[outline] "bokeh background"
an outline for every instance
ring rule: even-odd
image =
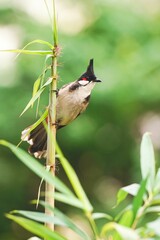
[[[116,193],[121,186],[140,181],[139,156],[139,149],[142,134],[146,131],[152,132],[152,138],[156,152],[157,166],[159,159],[158,154],[160,147],[160,0],[57,0],[59,39],[62,53],[59,59],[59,87],[68,82],[75,80],[84,72],[90,58],[95,58],[95,73],[103,82],[95,87],[89,106],[86,112],[77,119],[74,123],[58,132],[58,141],[64,153],[74,167],[89,198],[97,211],[103,211],[114,214],[113,207],[116,201]],[[20,114],[30,98],[33,84],[42,71],[44,62],[44,57],[22,55],[15,59],[15,54],[0,52],[0,138],[16,144],[20,141],[20,132],[27,126],[35,121],[35,109],[29,111],[19,119]],[[6,149],[0,146],[0,239],[10,240],[27,239],[30,235],[15,224],[6,219],[4,214],[14,209],[35,209],[28,202],[37,197],[37,191],[40,180]],[[52,34],[48,14],[43,0],[30,0],[26,1],[16,0],[0,0],[0,49],[14,49],[21,48],[30,41],[37,39],[41,39],[52,42]],[[57,205],[80,224],[81,220],[71,208]],[[67,181],[61,165],[57,163],[57,174],[62,180]],[[41,102],[41,112],[48,103],[48,94],[47,90]],[[43,49],[42,46],[33,45],[30,49]],[[20,146],[27,150],[27,143]],[[79,239],[74,236],[72,239]],[[48,0],[49,5],[52,0]]]

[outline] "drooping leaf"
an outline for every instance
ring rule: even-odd
[[[40,44],[45,45],[51,49],[52,50],[53,49],[53,45],[50,43],[46,41],[39,39],[35,39],[37,40],[34,40],[30,42],[24,46],[23,50],[29,46],[36,43]]]
[[[36,160],[30,155],[23,150],[19,148],[18,148],[14,145],[4,140],[0,140],[0,144],[9,148],[18,158],[21,162],[22,162],[29,168],[37,175],[41,178],[45,178],[43,179],[52,185],[53,185],[57,188],[56,189],[65,194],[69,196],[75,196],[64,183],[60,181],[57,177],[53,177],[50,172],[47,172],[43,166]]]
[[[145,133],[143,136],[141,144],[141,157],[140,161],[141,165],[141,170],[142,178],[144,179],[148,178],[147,184],[147,188],[149,192],[152,192],[153,190],[155,178],[155,162],[154,151],[152,143],[150,136],[150,133]]]
[[[56,151],[57,153],[61,163],[65,171],[76,194],[79,199],[82,203],[84,207],[85,211],[89,212],[92,211],[93,208],[86,195],[84,190],[83,189],[77,176],[74,170],[70,164],[64,156],[58,145],[56,145]]]
[[[40,224],[36,222],[22,217],[18,217],[10,214],[5,215],[10,219],[14,221],[30,232],[37,235],[38,236],[48,240],[66,240],[66,238],[65,238],[58,233],[54,231],[54,232],[49,229],[41,224]]]
[[[87,233],[80,229],[74,222],[59,210],[57,208],[53,208],[46,203],[47,202],[41,201],[40,200],[40,204],[44,207],[49,209],[54,212],[55,216],[64,223],[67,227],[71,229],[80,236],[81,236],[83,240],[88,240],[90,239]]]
[[[10,213],[15,214],[19,214],[25,217],[33,220],[38,222],[47,223],[45,222],[50,223],[54,223],[55,225],[66,226],[66,224],[55,216],[50,216],[44,213],[31,211],[17,210],[15,210]]]

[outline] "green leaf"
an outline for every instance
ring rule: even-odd
[[[35,39],[37,40],[34,40],[30,42],[24,46],[23,50],[29,46],[36,43],[41,44],[48,46],[51,50],[53,49],[53,45],[46,41],[39,39]]]
[[[44,207],[49,209],[54,212],[55,216],[64,223],[67,227],[71,229],[85,240],[89,240],[90,239],[87,233],[81,230],[73,221],[60,211],[56,208],[53,208],[47,204],[43,201],[40,201],[40,204]]]
[[[142,181],[140,187],[137,194],[134,198],[133,203],[133,208],[134,218],[136,217],[137,213],[141,206],[143,202],[144,194],[145,196],[146,190],[147,178],[143,180]]]
[[[68,196],[69,195],[65,195],[61,193],[57,192],[55,192],[54,195],[55,199],[60,202],[66,203],[67,204],[78,208],[83,209],[83,206],[80,200],[75,197],[71,197],[71,195],[69,199]]]
[[[40,237],[44,238],[48,240],[66,240],[66,238],[65,238],[59,234],[54,231],[54,232],[50,230],[46,227],[40,224],[28,219],[11,215],[12,214],[7,214],[6,217],[14,221],[20,225],[27,230]]]
[[[118,206],[122,201],[126,199],[127,195],[130,194],[133,196],[135,196],[137,193],[140,187],[140,185],[135,183],[130,185],[129,185],[121,188],[118,192],[117,197],[117,202],[116,206]]]
[[[0,140],[0,144],[9,148],[19,159],[20,160],[37,175],[41,178],[45,178],[43,179],[52,185],[53,185],[57,188],[56,189],[69,196],[76,196],[68,189],[69,188],[62,183],[57,177],[53,177],[51,173],[46,171],[44,167],[36,160],[31,156],[23,150],[19,148],[18,148],[14,145],[4,140]]]
[[[0,50],[2,52],[9,52],[22,54],[21,53],[23,54],[36,55],[48,55],[52,54],[52,51],[38,50],[27,50],[16,49],[12,50]]]
[[[57,153],[61,163],[67,175],[74,190],[77,196],[82,203],[85,211],[90,212],[94,209],[93,208],[88,199],[84,191],[76,174],[74,170],[70,164],[64,156],[58,145],[56,145],[56,151]]]
[[[150,133],[145,133],[143,136],[141,144],[141,162],[140,160],[141,166],[141,170],[142,178],[144,179],[148,178],[147,186],[147,190],[150,192],[154,191],[153,190],[155,178],[155,162],[154,151],[152,143],[150,136]]]
[[[57,46],[58,44],[58,32],[57,25],[56,12],[55,1],[51,2],[53,3],[53,15],[54,13],[53,22],[53,27],[54,31],[53,32],[54,46]]]
[[[39,77],[35,82],[33,86],[32,98],[33,97],[34,97],[38,91],[40,85],[41,79],[41,77]],[[33,103],[31,106],[33,107]]]
[[[103,219],[111,220],[112,222],[113,218],[113,217],[105,213],[93,213],[92,216],[92,218],[96,220],[96,219],[100,219],[105,218]]]
[[[81,236],[83,240],[89,240],[90,238],[87,233],[81,230],[73,221],[60,211],[57,209],[54,210],[56,216],[67,225],[66,226],[71,229],[80,236]]]
[[[109,233],[114,230],[116,230],[118,234],[122,237],[123,240],[136,240],[140,239],[138,235],[135,231],[130,228],[123,226],[114,222],[110,222],[110,223],[105,224],[102,229],[101,236],[104,237]],[[115,240],[117,239],[115,238],[114,238]]]
[[[20,115],[21,116],[32,106],[33,106],[34,103],[39,97],[46,87],[48,85],[52,82],[52,78],[49,78],[48,80],[37,92],[30,100],[25,108]]]
[[[32,211],[16,210],[15,210],[10,213],[15,214],[19,214],[23,216],[33,220],[36,221],[44,223],[54,223],[55,225],[66,226],[66,224],[55,216],[50,216],[44,213]]]
[[[134,215],[132,210],[127,210],[122,216],[119,222],[119,224],[120,224],[127,227],[131,227],[133,222]]]
[[[160,168],[159,168],[156,175],[154,186],[154,192],[155,194],[159,192],[160,192]]]
[[[123,226],[119,224],[115,224],[115,228],[118,233],[119,233],[123,240],[140,240],[140,238],[136,232],[136,231],[130,228]]]

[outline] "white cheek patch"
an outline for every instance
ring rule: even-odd
[[[80,85],[84,86],[88,84],[90,82],[86,80],[80,80],[79,83]]]

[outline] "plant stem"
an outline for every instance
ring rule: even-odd
[[[56,139],[56,103],[57,83],[57,57],[59,53],[58,42],[58,34],[57,30],[56,13],[55,4],[54,0],[52,0],[53,6],[53,15],[54,13],[53,22],[53,38],[54,42],[52,58],[51,75],[52,81],[50,89],[49,100],[49,104],[48,125],[48,129],[47,150],[47,155],[46,164],[49,168],[52,175],[55,176],[55,159]],[[45,191],[45,199],[46,205],[50,205],[52,209],[53,208],[54,208],[55,203],[54,202],[54,197],[55,187],[46,182]],[[45,213],[50,216],[54,216],[54,212],[49,209],[45,208]],[[47,223],[45,224],[50,230],[54,231],[54,223]]]
[[[49,103],[49,109],[48,126],[48,130],[47,149],[47,153],[46,166],[48,166],[52,175],[55,176],[55,157],[56,137],[56,101],[57,81],[57,46],[54,46],[53,54],[52,59],[52,64],[51,73],[52,81],[50,90]],[[45,200],[46,204],[49,204],[53,209],[54,207],[54,197],[53,197],[55,189],[54,186],[46,182],[45,191]],[[54,224],[52,223],[47,223],[45,224],[50,230],[54,231]],[[53,211],[50,210],[46,208],[45,211],[46,214],[50,216],[53,216]]]
[[[148,207],[149,207],[152,201],[153,197],[152,193],[150,193],[148,198],[146,200],[143,206],[140,208],[138,213],[132,225],[132,229],[136,229],[137,225],[139,221],[143,215],[145,211],[147,208]]]
[[[98,230],[94,220],[92,217],[91,212],[87,212],[86,214],[86,218],[87,217],[93,231],[94,236],[95,240],[100,240],[99,236],[98,235]]]

